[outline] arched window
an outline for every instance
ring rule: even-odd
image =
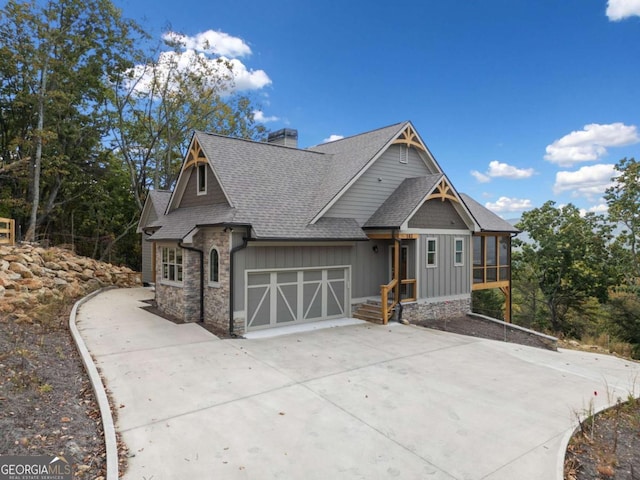
[[[209,259],[209,283],[217,285],[219,282],[219,254],[218,250],[214,247],[210,250]]]

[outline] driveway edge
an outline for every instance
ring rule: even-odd
[[[118,480],[119,472],[118,452],[115,427],[108,398],[101,377],[84,341],[81,336],[76,324],[76,319],[77,311],[82,304],[101,293],[115,287],[106,287],[95,291],[84,297],[76,302],[73,307],[70,314],[69,323],[70,330],[78,351],[79,352],[86,371],[89,377],[96,400],[99,406],[102,421],[106,452],[106,480]]]

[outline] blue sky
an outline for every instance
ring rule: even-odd
[[[113,0],[126,16],[137,20],[159,40],[168,31],[181,34],[185,45],[195,51],[204,51],[202,39],[209,39],[209,55],[222,55],[234,61],[238,88],[253,97],[260,108],[259,116],[270,130],[286,127],[298,129],[300,147],[315,145],[333,136],[348,136],[410,119],[458,191],[469,194],[504,218],[512,218],[551,199],[562,205],[571,202],[584,210],[603,211],[602,193],[610,183],[614,164],[623,157],[640,157],[640,0],[460,0],[452,1],[410,0],[399,2],[376,0],[271,1]]]

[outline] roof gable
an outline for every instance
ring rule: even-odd
[[[369,132],[312,147],[312,150],[325,152],[333,155],[335,164],[332,168],[333,175],[328,175],[322,190],[323,197],[319,201],[319,210],[310,222],[314,223],[325,215],[392,146],[399,145],[409,148],[414,148],[421,152],[420,157],[426,169],[418,174],[442,173],[441,169],[430,152],[417,134],[412,124],[408,121]],[[378,206],[386,199],[380,198]]]
[[[185,193],[191,194],[195,191],[196,185],[196,179],[192,178],[200,165],[207,165],[207,187],[211,186],[213,191],[211,197],[203,199],[199,202],[194,202],[192,198],[185,206],[192,206],[210,203],[211,204],[221,203],[222,198],[233,208],[233,204],[226,191],[206,152],[202,147],[198,137],[198,132],[194,132],[187,154],[184,158],[180,173],[167,208],[167,213],[181,206]]]
[[[171,191],[154,190],[149,191],[142,210],[136,231],[138,233],[142,233],[145,228],[156,225],[163,216],[171,195]]]

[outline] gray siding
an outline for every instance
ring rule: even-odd
[[[399,162],[402,145],[392,145],[378,159],[324,215],[328,217],[349,218],[355,218],[362,226],[371,216],[406,178],[420,177],[437,172],[430,171],[422,159],[419,152],[414,148],[409,149],[409,156],[407,164]]]
[[[380,285],[387,283],[389,274],[387,265],[388,263],[388,242],[384,241],[369,241],[367,242],[357,242],[354,249],[354,262],[352,272],[352,298],[359,298],[380,295]],[[378,253],[374,252],[373,247],[377,245]]]
[[[437,235],[420,235],[417,247],[419,252],[418,265],[419,276],[418,280],[419,298],[430,298],[469,294],[471,290],[471,263],[470,259],[471,235],[451,235],[439,234]],[[426,267],[426,244],[427,238],[437,238],[437,267]],[[454,266],[454,238],[464,238],[464,266]]]
[[[186,172],[189,176],[179,207],[187,207],[204,205],[223,204],[228,202],[215,176],[207,165],[207,195],[197,195],[197,169],[193,167]]]
[[[142,233],[142,242],[141,246],[142,260],[142,279],[143,283],[154,283],[155,281],[152,275],[153,271],[153,249],[155,244],[146,240],[147,235],[144,233]]]
[[[245,270],[261,269],[304,268],[338,265],[352,265],[354,246],[292,246],[257,247],[251,246],[236,253],[235,262],[234,287],[234,311],[244,310]]]
[[[439,199],[432,199],[423,204],[409,221],[408,226],[411,228],[430,228],[453,229],[466,229],[467,227],[451,202],[447,200],[443,202]]]

